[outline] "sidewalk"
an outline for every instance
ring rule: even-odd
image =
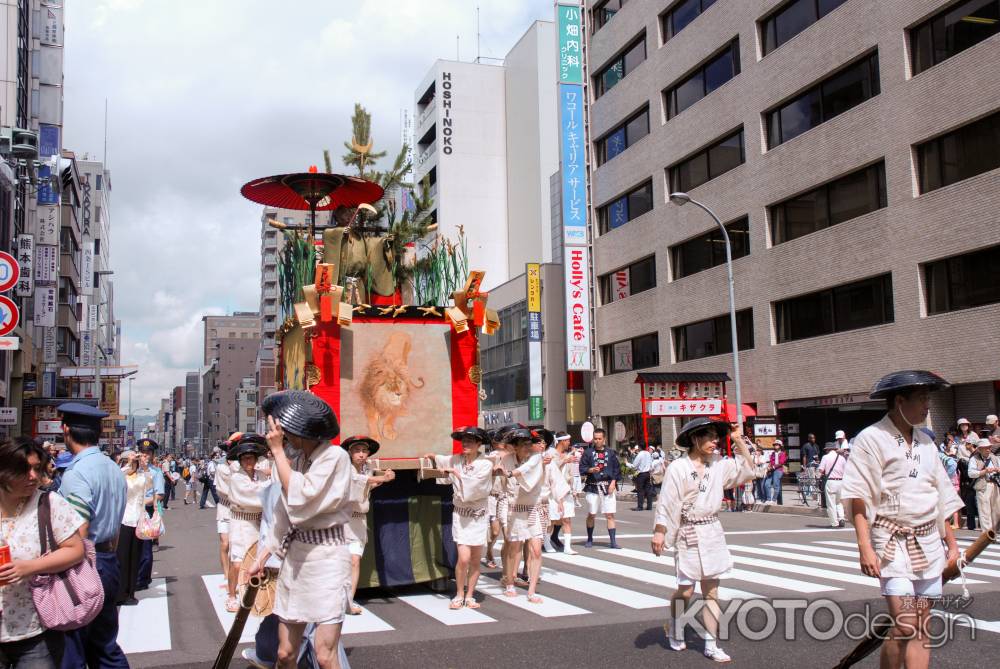
[[[782,489],[782,496],[783,504],[768,505],[761,503],[756,503],[753,508],[753,512],[776,514],[791,514],[826,518],[826,510],[822,508],[818,493],[808,499],[808,504],[804,504],[796,483],[783,480]],[[619,500],[627,500],[634,503],[636,496],[630,482],[624,485],[630,489],[619,491],[617,496]]]

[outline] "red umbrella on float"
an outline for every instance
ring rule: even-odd
[[[383,197],[384,191],[378,184],[356,177],[345,175],[320,173],[312,166],[308,172],[277,175],[260,178],[244,184],[239,191],[243,196],[256,203],[278,208],[311,211],[310,238],[314,235],[316,211],[332,211],[342,206],[351,207],[375,202]]]

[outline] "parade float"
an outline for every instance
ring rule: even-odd
[[[390,170],[377,173],[370,166],[385,154],[373,153],[369,117],[362,107],[355,107],[354,132],[343,163],[358,170],[356,175],[333,174],[329,152],[325,152],[326,169],[266,177],[246,183],[240,191],[249,200],[272,207],[309,211],[308,223],[298,226],[271,221],[285,238],[279,258],[279,302],[283,321],[276,334],[277,388],[307,390],[327,401],[341,421],[341,438],[366,434],[382,444],[372,469],[395,469],[396,480],[372,491],[368,523],[368,549],[363,557],[359,587],[396,586],[447,578],[457,558],[451,536],[451,488],[422,477],[421,454],[462,452],[449,434],[460,426],[477,424],[480,393],[479,338],[499,329],[497,314],[488,307],[488,295],[480,290],[484,273],[467,268],[463,233],[458,240],[443,239],[430,215],[429,184],[410,185],[401,179],[409,170],[405,145]],[[409,206],[400,206],[396,198],[402,191]]]

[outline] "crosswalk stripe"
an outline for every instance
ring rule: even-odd
[[[789,543],[769,543],[765,545],[778,548],[782,548],[833,555],[849,557],[857,559],[859,555],[857,550],[842,549],[830,548],[823,546],[802,545]],[[975,563],[1000,564],[1000,562],[991,560],[984,560],[978,557]],[[985,581],[966,580],[971,584],[978,584],[985,583]]]
[[[1000,559],[1000,547],[989,546],[981,553],[987,557]],[[816,543],[835,546],[856,547],[856,543],[852,543],[839,541],[817,541]],[[964,549],[972,545],[972,541],[960,539],[956,540],[960,548]]]
[[[734,568],[727,573],[726,579],[743,581],[780,588],[797,592],[813,593],[837,591],[842,589],[835,586],[816,584],[799,580],[786,578],[765,573],[747,571],[739,568]],[[657,557],[653,554],[631,549],[622,549],[614,551],[625,557],[670,567],[673,563],[672,559]],[[606,549],[609,553],[614,549]]]
[[[648,595],[592,579],[583,577],[542,566],[540,584],[551,584],[585,594],[610,601],[635,609],[643,609],[669,606],[669,600],[662,598]],[[498,559],[498,563],[502,566],[502,561]]]
[[[955,614],[942,611],[935,609],[931,609],[931,615],[954,620],[958,624],[962,626],[968,627],[970,620],[977,631],[987,631],[1000,634],[1000,621],[986,621],[974,618],[970,616],[966,617],[966,614]]]
[[[519,591],[516,597],[508,597],[504,595],[504,589],[498,580],[490,577],[482,577],[477,590],[498,600],[546,618],[575,615],[590,614],[588,610],[556,600],[548,596],[539,594],[543,601],[537,604],[533,604],[527,601],[526,595]]]
[[[225,582],[222,574],[209,574],[201,576],[224,634],[228,634],[236,615],[225,610],[225,604],[227,595],[227,591],[219,586]],[[240,643],[252,643],[260,624],[261,618],[249,615],[240,638]]]
[[[219,587],[224,581],[222,574],[211,574],[201,576],[222,629],[227,635],[235,618],[235,614],[225,610],[226,589]],[[391,631],[395,629],[388,623],[372,613],[366,607],[362,607],[362,614],[357,616],[346,615],[341,634],[351,634],[386,631]],[[250,615],[247,620],[240,638],[240,643],[252,643],[254,639],[262,618]]]
[[[375,615],[366,607],[360,606],[362,613],[359,615],[345,615],[342,630],[342,635],[389,631],[393,631],[394,627],[384,620]]]
[[[634,609],[643,609],[663,607],[669,606],[669,599],[657,597],[602,582],[543,567],[542,574],[545,583],[549,583],[616,603]]]
[[[876,587],[880,585],[877,579],[853,573],[842,573],[829,569],[814,568],[801,565],[793,565],[797,574],[830,580]],[[823,558],[815,556],[807,556],[791,554],[784,551],[773,551],[756,547],[750,547],[729,545],[730,550],[740,552],[749,552],[754,554],[801,561],[822,563],[830,567],[846,567],[856,571],[857,563]],[[789,565],[781,562],[758,559],[742,555],[736,558],[736,563],[768,569],[787,569]]]
[[[421,594],[419,595],[400,595],[395,598],[405,603],[445,625],[450,626],[496,622],[495,619],[474,609],[464,608],[453,610],[449,608],[451,599],[444,595],[438,594]]]
[[[118,642],[123,651],[128,654],[171,650],[171,642],[166,578],[157,578],[152,580],[148,590],[136,593],[137,605],[119,607],[119,625]]]
[[[596,559],[581,555],[569,556],[559,553],[546,555],[546,559],[587,568],[612,575],[616,577],[622,577],[670,589],[677,588],[677,581],[675,576],[638,568],[619,563]],[[764,599],[761,595],[741,590],[724,587],[719,587],[719,598],[728,600]],[[700,583],[696,586],[700,593]]]

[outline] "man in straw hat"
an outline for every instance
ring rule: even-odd
[[[945,521],[963,506],[939,459],[936,444],[923,430],[917,429],[929,414],[931,392],[949,387],[949,383],[934,373],[920,370],[907,370],[888,374],[877,381],[870,397],[886,401],[887,415],[857,435],[844,473],[841,494],[848,516],[855,527],[863,574],[878,578],[894,624],[881,650],[881,667],[920,669],[930,666],[930,647],[926,635],[931,600],[942,594],[942,573],[947,561],[958,558],[958,548],[951,526]]]
[[[480,572],[480,557],[489,534],[488,500],[493,488],[493,461],[480,456],[479,448],[490,439],[486,431],[478,427],[470,426],[460,428],[451,434],[452,439],[461,443],[463,453],[454,455],[426,454],[426,459],[434,461],[434,467],[448,473],[447,483],[453,485],[452,537],[457,546],[458,556],[455,571],[457,588],[455,597],[450,604],[450,609],[479,608],[474,595]]]
[[[687,454],[676,460],[667,468],[656,507],[652,550],[655,555],[661,555],[665,547],[676,547],[675,568],[678,587],[672,595],[672,620],[668,625],[668,641],[672,650],[685,651],[684,627],[680,620],[693,595],[695,584],[700,581],[702,594],[705,600],[704,628],[706,632],[704,655],[717,662],[729,662],[730,658],[717,644],[720,610],[718,603],[719,580],[731,570],[733,563],[717,513],[723,501],[725,490],[739,486],[753,478],[754,468],[745,442],[737,429],[731,435],[736,458],[717,459],[715,453],[731,430],[730,423],[704,418],[696,418],[685,425],[675,440],[676,446],[687,450]]]
[[[845,527],[845,517],[843,507],[841,503],[841,487],[848,456],[839,449],[837,442],[830,442],[825,445],[825,453],[819,464],[818,470],[825,479],[825,485],[823,491],[826,503],[826,507],[831,527]]]
[[[276,585],[274,612],[280,620],[277,668],[294,669],[306,624],[316,623],[315,648],[318,661],[324,669],[340,669],[337,650],[351,586],[351,560],[348,545],[354,538],[349,525],[352,507],[350,497],[352,468],[346,451],[330,442],[339,435],[339,423],[331,408],[320,397],[304,391],[286,390],[268,396],[261,405],[268,422],[267,444],[274,458],[273,469],[282,487],[282,503],[278,506],[273,529],[251,575],[260,573],[270,553],[276,553],[285,560]]]
[[[988,438],[981,438],[977,443],[976,452],[969,458],[968,471],[969,478],[973,480],[979,517],[980,527],[984,529],[995,527],[1000,511],[1000,457],[991,453],[992,444]]]

